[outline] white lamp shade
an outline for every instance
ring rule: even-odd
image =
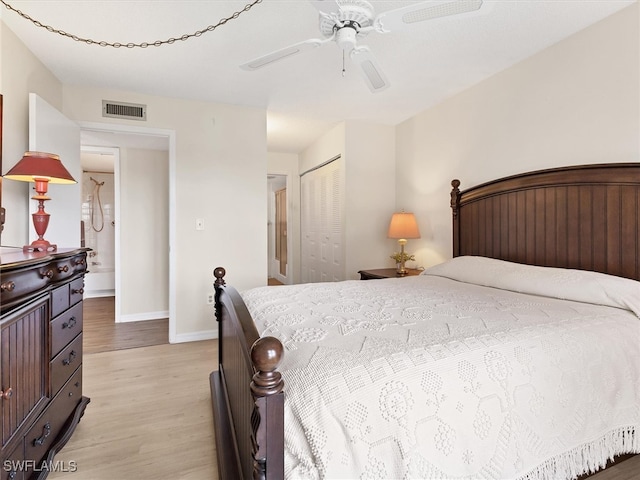
[[[420,238],[420,233],[414,213],[405,212],[393,213],[393,215],[389,227],[388,234],[388,238],[401,239],[407,239]]]

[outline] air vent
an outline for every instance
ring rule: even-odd
[[[102,100],[102,107],[103,117],[119,118],[124,119],[139,120],[146,121],[146,105],[117,102]]]

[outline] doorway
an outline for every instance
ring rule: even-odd
[[[110,147],[81,146],[80,164],[82,169],[81,226],[81,246],[92,249],[88,252],[88,272],[85,277],[85,298],[116,296],[115,288],[116,278],[115,270],[117,227],[119,223],[119,213],[116,192],[119,192],[119,176],[115,170],[119,163],[119,149]]]
[[[83,152],[112,154],[113,164],[114,202],[112,215],[107,215],[104,195],[100,198],[105,219],[103,230],[111,228],[114,236],[113,250],[115,282],[114,289],[115,317],[117,323],[134,322],[169,318],[169,341],[173,342],[176,336],[175,315],[175,286],[170,273],[175,265],[173,254],[169,246],[174,241],[175,203],[171,199],[175,197],[174,176],[170,173],[175,170],[175,134],[171,131],[128,126],[95,124],[81,124],[81,143]],[[103,245],[93,257],[88,258],[89,270],[104,270],[108,248]],[[87,173],[89,186],[93,187],[105,182],[100,188],[101,196],[108,182],[101,176]],[[94,193],[93,198],[93,214],[99,230],[101,226],[100,206]],[[89,220],[91,203],[83,199]],[[153,242],[145,241],[145,235],[153,236]],[[148,265],[152,265],[154,274],[150,278]],[[151,249],[147,246],[151,244],[155,246]]]
[[[289,283],[289,252],[287,194],[287,175],[281,175],[271,174],[267,176],[268,184],[268,254],[269,258],[268,267],[268,284],[285,284]]]

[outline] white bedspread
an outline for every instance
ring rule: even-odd
[[[527,478],[561,479],[597,469],[615,454],[640,451],[640,319],[629,310],[490,288],[447,278],[447,270],[408,278],[255,288],[242,295],[262,334],[279,337],[285,347],[285,359],[280,368],[285,381],[285,466],[288,479],[430,479],[443,478],[504,479]],[[632,297],[640,283],[628,280]],[[550,289],[565,297],[561,287]]]

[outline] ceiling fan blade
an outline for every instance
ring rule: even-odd
[[[289,57],[318,47],[332,40],[332,38],[327,39],[310,39],[281,49],[270,53],[252,60],[240,66],[242,69],[252,71],[269,65],[275,62]]]
[[[358,65],[368,86],[372,92],[376,93],[386,89],[390,86],[385,74],[380,67],[376,59],[373,55],[368,47],[364,46],[355,48],[350,55],[353,62]]]
[[[410,24],[449,16],[473,12],[478,11],[484,2],[481,0],[447,0],[443,1],[432,1],[422,2],[409,6],[380,13],[374,21],[374,27],[376,31],[383,33],[399,30]]]
[[[328,13],[337,11],[339,7],[336,0],[308,0],[310,4],[311,4],[320,12]]]

